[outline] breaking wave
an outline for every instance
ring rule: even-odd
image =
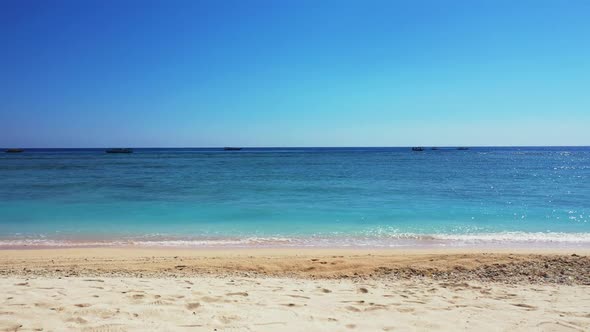
[[[185,237],[149,236],[129,238],[90,240],[35,238],[22,238],[0,239],[0,248],[44,248],[67,247],[158,247],[213,248],[262,248],[299,247],[338,248],[342,247],[353,248],[404,248],[437,247],[482,247],[489,246],[512,247],[526,246],[547,247],[590,247],[590,233],[526,232],[502,232],[498,233],[448,234],[423,234],[405,233],[383,234],[376,236],[322,235],[303,237],[214,237]]]

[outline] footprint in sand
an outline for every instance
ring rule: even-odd
[[[288,323],[284,322],[268,322],[266,323],[256,323],[252,325],[256,326],[260,326],[277,325],[284,325]]]
[[[189,310],[193,310],[198,308],[202,305],[198,302],[193,302],[195,303],[190,303],[186,304],[186,308]]]
[[[17,331],[24,326],[21,324],[16,323],[0,322],[0,330],[3,331]]]
[[[521,303],[518,303],[514,304],[514,303],[511,305],[524,308],[530,310],[536,310],[537,308],[537,307]]]
[[[224,324],[228,324],[236,320],[239,320],[240,318],[239,316],[233,315],[220,315],[222,316],[218,316],[217,318],[220,322]]]
[[[287,296],[295,298],[297,298],[310,299],[310,297],[299,295],[287,295]]]
[[[219,302],[229,302],[229,301],[224,299],[221,297],[213,297],[205,296],[201,298],[201,301],[210,303]]]
[[[378,304],[374,304],[369,307],[370,308],[365,309],[365,311],[371,311],[382,310],[386,310],[387,308],[387,306],[386,305]]]
[[[560,322],[542,322],[537,325],[539,329],[539,331],[549,332],[560,331],[583,331],[583,330],[577,327],[567,324]]]
[[[361,309],[357,308],[353,306],[348,306],[344,308],[346,309],[353,312],[361,312]]]
[[[248,296],[250,295],[246,292],[235,292],[231,293],[227,293],[226,296]]]
[[[84,324],[88,323],[88,321],[81,317],[73,317],[66,320],[67,322],[71,322],[79,324]]]
[[[124,326],[115,324],[109,324],[107,325],[102,325],[94,327],[88,327],[81,330],[81,331],[86,332],[123,332],[127,330]]]

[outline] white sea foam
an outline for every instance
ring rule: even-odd
[[[469,242],[535,242],[558,243],[586,243],[590,244],[590,233],[571,233],[549,232],[537,232],[533,233],[529,232],[502,232],[500,233],[461,234],[441,234],[433,235],[433,238],[443,240]]]
[[[422,247],[489,246],[522,246],[557,247],[590,247],[590,233],[526,232],[502,232],[500,233],[440,234],[392,233],[375,236],[320,235],[304,237],[234,237],[230,238],[218,237],[214,238],[210,237],[178,238],[160,236],[156,237],[130,238],[125,239],[93,241],[73,240],[62,240],[43,238],[0,239],[0,248],[26,247],[31,248],[58,247],[119,247],[123,246],[152,247],[228,248],[267,247],[331,247],[368,248]]]

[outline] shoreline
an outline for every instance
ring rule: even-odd
[[[225,256],[229,255],[242,256],[246,255],[269,256],[277,256],[318,255],[342,254],[369,253],[375,255],[435,254],[529,254],[562,255],[573,254],[590,255],[590,247],[586,246],[566,247],[541,247],[501,246],[466,246],[448,247],[444,246],[428,247],[392,247],[388,248],[374,247],[287,247],[283,246],[265,247],[192,247],[170,246],[150,246],[121,245],[117,246],[95,246],[73,247],[42,247],[38,246],[4,247],[0,247],[0,261],[5,257],[11,254],[17,254],[21,252],[43,252],[51,254],[62,253],[70,255],[105,255],[122,252],[131,253],[137,255],[155,253],[177,252],[192,256],[211,256],[220,255]]]
[[[590,256],[590,247],[586,246],[569,247],[565,246],[546,247],[534,246],[465,246],[449,247],[443,246],[421,247],[392,247],[388,248],[372,247],[289,247],[282,246],[268,247],[196,247],[117,245],[119,246],[47,247],[38,246],[4,247],[0,246],[0,265],[6,257],[27,257],[60,255],[72,257],[84,257],[89,256],[98,257],[117,256],[138,257],[155,255],[164,257],[182,255],[193,257],[214,257],[218,256],[229,257],[233,256],[238,258],[245,256],[271,257],[278,256],[284,257],[317,255],[321,256],[338,255],[350,255],[365,254],[377,256],[432,255],[490,254],[545,255],[574,255]]]
[[[506,248],[511,249],[543,249],[547,248],[559,250],[583,250],[590,247],[590,233],[575,233],[541,232],[532,233],[522,232],[501,232],[499,233],[460,234],[420,234],[406,233],[387,236],[298,236],[292,237],[284,236],[166,236],[161,235],[157,236],[101,237],[8,237],[0,238],[0,250],[23,249],[80,248],[120,248],[124,247],[139,248],[161,248],[200,249],[214,250],[221,249],[232,249],[239,250],[256,248],[279,249],[285,248],[296,249],[308,248],[313,249],[360,249],[367,248],[376,250],[403,249],[424,249],[428,250],[449,249],[467,249],[502,250]]]

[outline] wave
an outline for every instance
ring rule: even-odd
[[[0,240],[0,248],[41,248],[64,247],[159,247],[214,248],[299,247],[338,248],[339,247],[358,248],[435,247],[522,246],[555,247],[590,247],[590,233],[526,232],[500,232],[498,233],[447,234],[430,234],[398,233],[375,236],[353,236],[341,234],[328,236],[286,237],[189,237],[182,238],[159,236],[152,236],[105,240],[83,240],[36,238],[16,238]]]
[[[468,234],[438,234],[433,237],[443,240],[470,242],[521,242],[564,243],[586,243],[590,244],[590,233],[571,233],[549,232],[503,232],[499,233],[490,233]]]

